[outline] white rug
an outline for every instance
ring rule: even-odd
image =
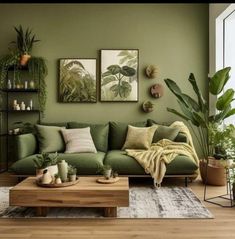
[[[129,207],[118,207],[118,218],[214,218],[212,214],[205,207],[195,195],[190,188],[180,187],[162,187],[157,189],[153,189],[148,187],[131,187],[129,196],[130,198],[130,203]],[[9,188],[5,187],[0,187],[0,217],[5,218],[27,218],[36,217],[35,212],[33,208],[15,207],[9,207]],[[100,208],[52,208],[48,213],[47,218],[103,218],[103,210]]]

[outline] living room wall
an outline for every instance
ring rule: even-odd
[[[33,55],[42,56],[47,59],[49,73],[46,80],[48,92],[48,97],[44,121],[52,122],[77,120],[83,122],[105,122],[109,120],[122,121],[139,121],[149,118],[162,122],[171,122],[179,118],[166,111],[166,107],[178,108],[176,100],[172,93],[165,87],[164,78],[170,78],[176,81],[186,93],[194,93],[187,80],[189,73],[193,72],[205,96],[207,96],[208,52],[208,4],[1,4],[0,9],[0,55],[7,53],[7,44],[15,38],[14,26],[21,24],[25,27],[29,26],[41,41],[34,47]],[[58,103],[57,98],[58,74],[58,58],[98,58],[98,68],[97,75],[99,80],[99,49],[139,49],[139,102],[133,103],[109,103],[99,102],[91,104],[87,103],[74,104],[64,103]],[[149,87],[155,83],[163,84],[165,89],[163,98],[153,99],[149,94]],[[147,79],[143,72],[147,64],[156,64],[159,70],[158,78],[154,80]],[[155,110],[150,113],[142,112],[141,107],[143,100],[153,100]]]

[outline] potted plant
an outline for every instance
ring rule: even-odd
[[[200,165],[201,175],[205,175],[204,171],[205,172],[208,161],[208,157],[211,156],[209,150],[208,137],[209,123],[216,123],[220,125],[223,121],[225,119],[235,114],[235,109],[231,106],[234,96],[234,90],[230,88],[223,92],[225,84],[229,81],[229,73],[232,67],[227,67],[216,72],[209,80],[209,92],[216,97],[216,113],[210,116],[209,115],[209,105],[203,97],[201,92],[198,86],[195,78],[193,74],[190,74],[188,79],[192,86],[195,93],[197,97],[197,100],[193,99],[190,95],[183,93],[178,85],[173,80],[169,79],[164,80],[166,84],[173,94],[177,97],[181,112],[171,108],[167,108],[168,111],[173,113],[187,121],[190,128],[194,134],[199,146],[202,150],[203,157],[200,161]],[[193,129],[196,125],[197,132]]]
[[[72,181],[76,181],[77,168],[71,165],[68,165],[68,173],[69,181],[74,182]]]
[[[145,113],[146,112],[152,112],[153,110],[153,106],[154,104],[150,101],[145,101],[142,106],[142,107]]]
[[[35,156],[38,158],[33,159],[36,169],[36,176],[38,176],[42,175],[44,169],[48,169],[48,172],[52,175],[54,175],[58,173],[58,169],[57,164],[58,155],[57,152],[53,154],[45,153],[43,153],[40,155]]]
[[[35,38],[35,34],[32,34],[32,30],[28,28],[25,31],[22,26],[23,25],[19,25],[19,27],[14,27],[15,30],[17,34],[17,40],[10,43],[14,43],[16,46],[20,54],[20,64],[21,66],[25,66],[28,62],[31,56],[31,53],[33,46],[35,43],[41,41],[36,39]]]
[[[110,165],[104,165],[102,168],[102,173],[106,180],[107,179],[108,181],[108,178],[109,180],[112,174],[112,169]]]

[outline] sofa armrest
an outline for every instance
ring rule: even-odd
[[[186,138],[185,134],[181,133],[179,133],[175,139],[174,141],[176,142],[180,142],[189,143],[187,137]]]
[[[16,159],[18,160],[28,156],[36,153],[37,147],[37,141],[35,135],[31,133],[27,134],[24,134],[16,136]]]

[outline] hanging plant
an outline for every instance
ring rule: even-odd
[[[39,106],[39,110],[41,111],[42,117],[46,116],[44,114],[47,96],[47,94],[45,78],[47,76],[48,72],[48,70],[46,64],[45,59],[41,57],[36,57],[34,56],[29,59],[28,65],[28,69],[33,81],[35,82],[36,87],[39,91],[38,98]]]

